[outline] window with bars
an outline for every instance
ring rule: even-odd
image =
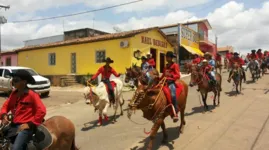
[[[104,59],[105,61],[106,55],[105,50],[97,50],[95,56],[96,63],[103,63]]]
[[[54,53],[49,53],[48,58],[49,56],[48,61],[49,65],[52,65],[50,66],[55,65],[56,65],[56,54]]]
[[[11,66],[11,57],[7,57],[9,58],[6,58],[6,65],[4,66]]]

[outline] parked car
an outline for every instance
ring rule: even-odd
[[[1,66],[0,69],[0,91],[7,93],[9,93],[11,92],[13,88],[11,80],[12,79],[10,75],[12,73],[14,73],[19,70],[25,70],[29,72],[35,80],[37,82],[33,85],[31,84],[26,85],[31,89],[40,94],[40,95],[45,97],[49,95],[51,83],[50,83],[49,79],[46,78],[38,74],[37,72],[30,68],[25,67],[13,66]]]

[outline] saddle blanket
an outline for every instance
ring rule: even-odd
[[[116,86],[116,83],[114,81],[110,81],[110,83],[112,87],[113,90],[113,92]],[[108,92],[108,95],[109,93],[110,95],[108,86],[109,85],[105,84],[107,92]]]
[[[164,86],[163,89],[163,91],[167,99],[170,104],[172,103],[172,99],[170,90],[168,86]],[[181,83],[177,83],[176,81],[175,85],[176,83],[176,96],[178,100],[179,98],[179,97],[181,93],[182,92],[184,87],[183,86]]]

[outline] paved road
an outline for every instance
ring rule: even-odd
[[[269,78],[268,74],[256,83],[243,84],[243,90],[241,95],[235,96],[231,91],[233,87],[226,82],[227,76],[225,72],[224,77],[223,91],[221,97],[221,105],[212,112],[201,114],[202,110],[198,94],[196,91],[196,87],[190,88],[186,112],[186,118],[187,124],[185,128],[185,132],[179,136],[176,133],[179,123],[174,124],[170,118],[165,119],[169,136],[169,144],[161,146],[162,134],[160,129],[155,141],[154,150],[158,149],[163,150],[173,149],[180,150],[194,150],[198,149],[205,150],[246,150],[250,149],[261,150],[268,150],[269,144],[268,140],[269,136],[269,124],[268,120],[269,114]],[[54,90],[49,99],[44,99],[45,104],[49,106],[55,106],[48,108],[48,117],[56,115],[61,115],[65,116],[73,121],[76,127],[76,143],[81,150],[133,150],[144,149],[148,141],[148,137],[143,133],[144,127],[148,132],[153,124],[142,118],[142,114],[139,110],[131,118],[139,123],[148,123],[145,125],[137,125],[128,120],[125,110],[124,116],[119,116],[117,123],[113,124],[109,123],[99,127],[96,125],[98,114],[93,112],[93,108],[84,103],[81,93],[68,91]],[[128,92],[123,94],[126,100],[132,96],[132,92]],[[211,93],[208,100],[208,104],[212,106],[213,102],[210,96],[214,94]],[[80,100],[75,103],[59,105],[68,101],[73,102]],[[112,116],[112,108],[109,112]],[[188,78],[183,79],[188,81]]]

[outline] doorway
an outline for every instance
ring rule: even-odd
[[[152,48],[150,48],[150,53],[152,54],[152,58],[153,58],[156,64],[154,67],[156,69],[157,64],[156,59],[156,54],[157,50]]]
[[[76,53],[71,53],[71,73],[76,73]]]
[[[160,73],[163,73],[163,70],[165,66],[165,54],[164,53],[160,53]]]

